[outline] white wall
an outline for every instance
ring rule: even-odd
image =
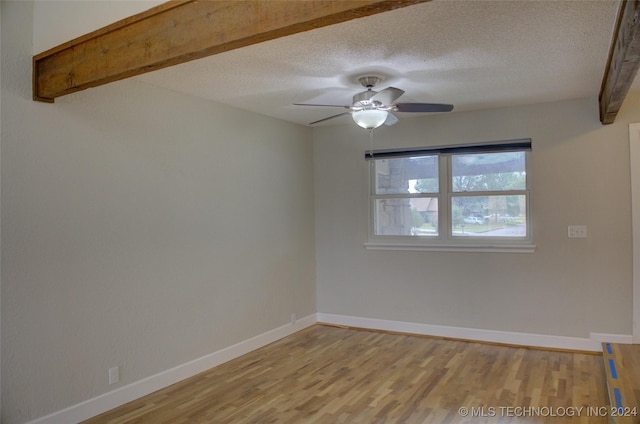
[[[599,122],[596,98],[467,113],[456,113],[408,119],[391,128],[382,128],[374,133],[374,149],[454,144],[523,138],[532,138],[533,236],[537,248],[534,254],[380,251],[366,250],[368,215],[367,201],[368,173],[363,156],[369,145],[368,133],[354,125],[318,128],[314,132],[318,309],[319,313],[454,327],[585,338],[592,332],[630,335],[632,318],[631,233],[628,125],[640,117],[640,96],[636,93],[628,98],[615,124],[603,127]],[[588,239],[567,239],[567,227],[571,224],[588,225]]]
[[[187,362],[289,323],[293,312],[300,318],[315,313],[315,277],[312,138],[310,129],[210,103],[132,81],[125,81],[59,98],[54,105],[31,101],[31,72],[33,5],[29,2],[2,2],[2,305],[2,423],[22,423],[75,404]],[[120,367],[120,384],[108,386],[107,369],[116,365]]]

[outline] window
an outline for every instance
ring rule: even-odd
[[[425,248],[437,250],[465,250],[532,251],[530,213],[530,181],[529,164],[530,140],[511,141],[480,145],[394,151],[376,151],[367,153],[371,168],[371,218],[369,248]]]

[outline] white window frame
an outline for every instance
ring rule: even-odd
[[[366,157],[370,172],[369,185],[369,236],[365,248],[375,250],[406,250],[484,252],[532,253],[535,249],[532,238],[531,177],[531,139],[521,139],[469,145],[434,147],[419,149],[388,150],[367,152]],[[525,195],[526,207],[526,235],[522,237],[490,237],[453,235],[451,207],[453,197],[476,196],[490,196],[492,195]],[[501,151],[525,151],[526,186],[524,190],[504,191],[491,191],[453,192],[452,183],[452,156],[460,154],[489,153]],[[376,199],[394,197],[403,198],[438,197],[438,236],[411,236],[375,235],[376,216]],[[417,193],[413,195],[379,195],[375,193],[375,160],[383,158],[428,156],[438,155],[439,193]]]

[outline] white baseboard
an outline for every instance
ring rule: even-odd
[[[590,332],[590,339],[595,341],[599,343],[606,343],[631,344],[633,343],[633,339],[632,335],[614,334],[598,333]]]
[[[602,342],[631,343],[631,336],[591,333],[589,338],[584,338],[501,331],[425,324],[348,316],[322,313],[317,313],[317,323],[322,323],[396,332],[468,340],[545,348],[600,352],[602,348]]]
[[[30,422],[27,424],[67,424],[80,422],[197,374],[250,352],[317,323],[322,323],[377,330],[496,343],[537,347],[586,351],[602,351],[602,342],[621,343],[632,343],[632,335],[590,333],[590,338],[583,338],[499,331],[425,324],[322,313],[313,314],[249,339],[149,377]]]
[[[245,354],[299,331],[316,323],[316,313],[297,320],[294,323],[285,325],[189,362],[104,394],[70,407],[32,421],[27,424],[64,424],[77,423],[178,382]]]

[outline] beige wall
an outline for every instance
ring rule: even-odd
[[[2,355],[2,423],[23,423],[187,362],[289,323],[293,312],[300,318],[315,313],[312,145],[310,129],[203,101],[129,80],[59,98],[54,105],[31,101],[31,39],[33,8],[29,2],[2,2]],[[109,387],[106,370],[113,365],[120,366],[120,383]]]
[[[322,313],[466,328],[589,338],[589,332],[631,335],[632,316],[631,231],[628,123],[640,120],[640,97],[637,93],[629,97],[615,124],[600,126],[596,98],[475,112],[464,112],[407,119],[394,128],[382,128],[374,133],[374,149],[454,144],[524,138],[532,138],[533,238],[537,248],[533,254],[381,251],[366,250],[368,215],[367,201],[368,173],[363,156],[369,145],[368,132],[353,125],[319,128],[314,131],[316,210],[316,236],[318,311]],[[567,239],[567,227],[571,224],[588,225],[588,239]]]
[[[31,101],[31,55],[76,35],[64,33],[64,15],[44,1],[34,10],[32,3],[2,1],[1,146],[2,277],[1,298],[2,423],[23,423],[166,370],[287,323],[293,311],[299,317],[317,312],[471,328],[582,337],[592,332],[631,334],[631,224],[628,144],[628,123],[640,121],[640,94],[630,95],[614,126],[599,125],[596,99],[582,99],[541,105],[415,118],[375,132],[374,148],[422,146],[522,138],[533,139],[533,237],[538,249],[532,254],[367,251],[363,245],[367,238],[367,171],[363,156],[369,145],[368,133],[353,125],[308,129],[129,81],[117,83],[58,99],[53,106]],[[69,2],[68,7],[105,11],[93,17],[116,19],[111,3]],[[588,224],[587,240],[567,240],[569,224]],[[121,367],[121,384],[107,386],[107,368],[117,365]],[[91,20],[91,27],[108,24]]]
[[[109,25],[117,21],[142,12],[166,2],[162,0],[95,0],[87,1],[65,0],[36,0],[33,15],[33,52],[37,54],[102,27]],[[71,25],[69,19],[73,19]]]

